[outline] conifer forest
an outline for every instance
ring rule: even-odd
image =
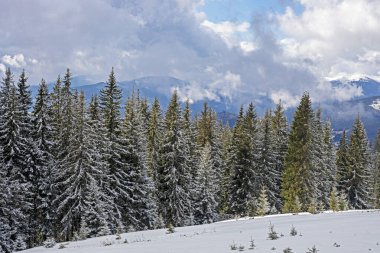
[[[192,115],[189,101],[182,103],[174,90],[168,108],[161,107],[159,99],[148,101],[136,90],[124,101],[113,70],[109,74],[106,85],[99,93],[90,98],[71,87],[72,75],[69,68],[62,77],[58,76],[52,91],[42,78],[37,96],[32,98],[27,75],[24,71],[16,77],[8,67],[1,80],[0,94],[0,253],[8,253],[41,245],[47,240],[66,241],[134,231],[210,223],[229,218],[280,213],[316,212],[329,209],[338,210],[380,208],[380,133],[374,141],[368,139],[359,115],[350,128],[343,132],[339,141],[334,143],[331,122],[323,120],[321,109],[313,107],[308,93],[304,92],[291,122],[287,120],[281,103],[274,108],[269,108],[262,118],[257,115],[254,104],[241,106],[235,126],[223,125],[205,101],[201,115]]]

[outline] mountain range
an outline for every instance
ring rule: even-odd
[[[356,117],[360,116],[365,125],[368,136],[370,140],[374,139],[380,126],[380,82],[369,78],[363,78],[355,80],[337,80],[331,81],[332,87],[349,86],[355,86],[361,88],[362,92],[361,96],[355,98],[344,102],[332,102],[320,104],[324,119],[328,118],[331,120],[335,135],[337,139],[344,128],[349,131]],[[156,97],[160,100],[162,107],[165,109],[169,102],[172,90],[176,88],[180,90],[189,85],[190,82],[167,76],[150,76],[128,81],[122,81],[118,83],[122,89],[123,101],[131,94],[138,91],[141,97],[146,98],[150,102]],[[206,102],[218,113],[218,116],[223,123],[228,123],[231,127],[235,123],[240,105],[239,104],[224,97],[219,97],[219,100],[210,100]],[[92,95],[99,94],[100,90],[105,87],[105,82],[93,83],[83,76],[79,76],[72,79],[72,87],[77,89],[83,91],[88,100]],[[269,108],[273,108],[275,105],[269,97],[262,96],[259,98],[260,102],[255,106],[260,116]],[[194,115],[199,114],[203,108],[204,101],[196,101],[190,106]],[[294,108],[290,108],[286,112],[288,119],[292,119],[294,112]],[[31,86],[33,95],[37,93],[37,86]],[[49,89],[53,87],[54,83],[49,83]]]

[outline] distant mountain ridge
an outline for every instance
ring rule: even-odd
[[[360,116],[366,127],[367,133],[370,139],[374,138],[380,126],[380,83],[373,79],[369,78],[363,78],[355,80],[336,80],[330,81],[334,87],[354,86],[362,88],[362,96],[343,102],[333,102],[321,104],[321,108],[325,119],[330,117],[332,125],[338,134],[344,129],[350,129],[354,121],[355,117]],[[141,98],[146,98],[150,103],[156,96],[160,101],[162,107],[166,108],[170,100],[171,93],[174,88],[182,89],[189,85],[189,82],[168,76],[148,76],[128,81],[122,81],[118,83],[122,89],[123,103],[125,102],[126,98],[134,92],[139,92]],[[240,105],[233,103],[226,98],[220,97],[218,101],[212,100],[208,102],[209,106],[217,112],[220,120],[225,124],[234,125]],[[72,87],[77,89],[83,91],[88,100],[92,95],[99,94],[100,90],[105,87],[105,82],[101,82],[93,84],[84,76],[80,76],[72,78]],[[259,98],[262,102],[255,106],[260,116],[268,109],[274,107],[274,104],[269,97],[262,97]],[[196,101],[191,106],[193,115],[200,114],[203,108],[204,101]],[[286,113],[289,119],[293,118],[294,108],[290,108]],[[36,95],[38,87],[32,85],[32,93]],[[52,90],[54,83],[49,83],[49,89]]]

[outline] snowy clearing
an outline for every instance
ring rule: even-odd
[[[100,252],[115,253],[123,253],[127,252],[140,253],[207,253],[238,252],[239,250],[231,250],[231,245],[244,246],[244,251],[249,251],[251,237],[256,245],[253,252],[282,252],[286,248],[290,247],[294,253],[306,252],[315,245],[319,252],[342,252],[347,253],[380,252],[380,210],[364,210],[362,211],[350,211],[334,213],[330,212],[313,215],[304,213],[300,215],[276,215],[246,219],[234,220],[205,225],[177,228],[173,234],[167,234],[166,229],[137,232],[122,234],[120,240],[116,240],[116,236],[107,236],[89,239],[82,241],[65,243],[65,249],[58,249],[61,243],[57,244],[54,248],[48,249],[41,247],[27,250],[22,252],[39,253],[47,252],[94,253]],[[274,225],[274,229],[280,237],[276,240],[267,240],[270,223]],[[298,232],[297,236],[291,236],[290,231],[293,225]],[[112,245],[104,246],[109,241]]]

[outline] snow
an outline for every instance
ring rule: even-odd
[[[303,253],[315,245],[319,252],[327,252],[331,253],[338,252],[350,253],[367,252],[380,252],[380,238],[379,234],[380,218],[380,210],[365,210],[363,211],[329,212],[313,215],[306,213],[298,215],[285,214],[268,216],[225,221],[212,224],[178,228],[174,234],[167,234],[165,229],[127,233],[121,235],[122,240],[115,240],[116,236],[107,236],[89,239],[82,241],[66,243],[66,249],[58,249],[59,243],[52,250],[40,247],[24,251],[26,253],[48,253],[52,252],[89,253],[123,253],[127,252],[140,253],[208,253],[239,252],[230,250],[230,246],[234,243],[238,246],[243,245],[247,252],[252,238],[256,246],[253,252],[280,252],[289,247],[296,253]],[[274,229],[279,235],[284,234],[277,240],[268,240],[267,237],[270,224],[274,225]],[[292,225],[297,231],[299,235],[293,236],[289,235]],[[104,246],[104,242],[112,242],[111,246]],[[129,243],[123,243],[126,238]],[[336,248],[333,244],[341,246]],[[273,246],[277,250],[271,250]]]
[[[376,110],[380,110],[380,99],[377,99],[373,101],[371,105],[368,105],[371,107]]]

